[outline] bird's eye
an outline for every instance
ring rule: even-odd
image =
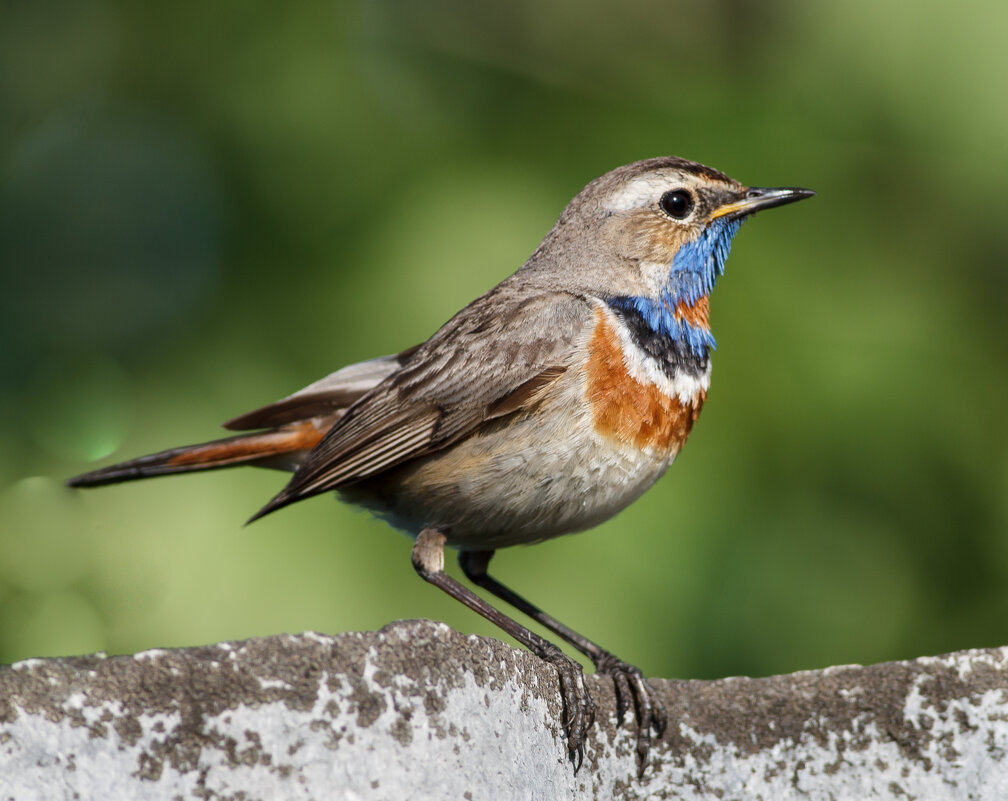
[[[692,196],[688,191],[679,189],[665,192],[660,199],[660,205],[663,211],[671,217],[675,219],[685,219],[694,208],[695,202]]]

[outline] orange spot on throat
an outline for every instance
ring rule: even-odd
[[[702,296],[693,305],[688,305],[685,301],[681,301],[677,304],[674,314],[676,320],[687,324],[697,328],[709,329],[710,309],[709,300],[708,296]]]
[[[699,415],[706,393],[702,391],[691,403],[683,404],[678,397],[669,396],[658,385],[641,383],[628,372],[621,344],[602,310],[596,310],[596,327],[588,344],[587,381],[586,396],[592,411],[595,430],[603,435],[637,447],[676,452],[681,448]],[[707,302],[704,298],[692,307],[684,307],[684,314],[707,314]]]

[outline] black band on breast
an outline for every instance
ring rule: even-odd
[[[702,347],[700,353],[683,338],[676,337],[674,333],[657,329],[651,325],[642,312],[634,305],[626,302],[621,298],[609,302],[610,307],[625,326],[635,344],[658,364],[667,377],[673,379],[682,372],[698,379],[708,370],[710,359],[708,347]]]

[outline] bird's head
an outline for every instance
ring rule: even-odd
[[[723,271],[732,240],[744,220],[757,211],[793,202],[814,195],[811,190],[796,188],[770,188],[748,187],[718,171],[697,163],[671,157],[643,161],[614,170],[587,187],[571,206],[578,215],[592,218],[602,244],[623,262],[636,266],[644,290],[671,290],[678,300],[693,302],[699,297],[708,294]]]
[[[654,329],[673,336],[681,328],[676,311],[706,298],[723,271],[733,238],[744,220],[755,212],[812,196],[815,192],[800,188],[763,188],[746,186],[709,167],[673,156],[637,162],[611,171],[592,182],[573,199],[540,250],[551,254],[553,263],[562,259],[569,278],[615,305],[634,306]],[[708,332],[700,337],[706,348],[714,344]]]

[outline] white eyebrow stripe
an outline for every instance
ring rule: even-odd
[[[663,192],[670,187],[672,181],[670,176],[657,176],[652,174],[640,177],[632,181],[625,187],[617,193],[609,198],[605,208],[612,212],[627,211],[631,209],[643,207],[657,202]]]

